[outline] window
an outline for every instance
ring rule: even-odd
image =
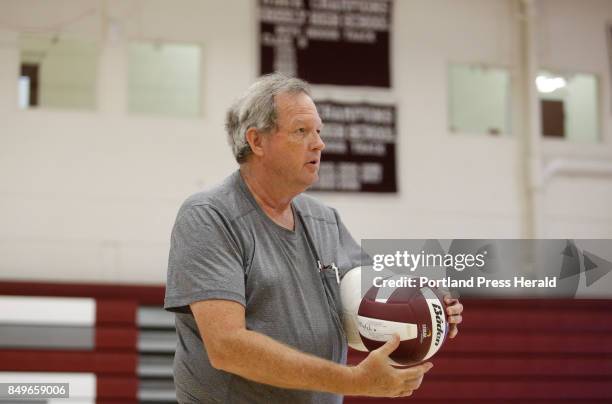
[[[501,68],[484,67],[475,65],[468,65],[450,64],[449,69],[449,131],[455,133],[486,134],[497,135],[510,133],[509,93],[510,89],[510,80],[508,71]]]
[[[128,106],[129,112],[139,114],[151,114],[190,117],[199,116],[201,108],[200,104],[201,92],[201,49],[199,45],[185,44],[175,44],[143,42],[134,42],[129,45],[128,68]]]
[[[561,138],[576,142],[595,143],[599,141],[599,125],[598,80],[594,75],[576,73],[572,74],[558,74],[545,70],[540,71],[536,80],[541,107],[542,129],[543,136]]]
[[[96,44],[91,41],[74,39],[57,36],[42,36],[22,35],[19,42],[21,70],[18,83],[19,89],[19,98],[18,103],[21,108],[43,107],[69,109],[94,109],[96,96],[97,50]]]

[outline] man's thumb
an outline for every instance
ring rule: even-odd
[[[390,340],[389,340],[383,345],[376,350],[382,353],[386,356],[388,356],[398,348],[400,343],[400,338],[398,334],[393,334]]]

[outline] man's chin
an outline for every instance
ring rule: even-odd
[[[305,189],[309,189],[311,187],[317,182],[318,182],[319,178],[318,172],[315,172],[315,173],[308,176],[304,181]]]

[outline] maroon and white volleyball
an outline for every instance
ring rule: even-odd
[[[384,290],[387,297],[383,297],[382,289],[375,286],[370,287],[364,294],[361,290],[361,267],[350,270],[344,277],[340,285],[343,308],[343,320],[349,346],[357,350],[368,352],[381,346],[395,334],[400,335],[400,346],[389,356],[393,365],[412,366],[430,358],[439,351],[446,339],[448,326],[444,308],[443,297],[439,291],[428,287],[400,287]]]

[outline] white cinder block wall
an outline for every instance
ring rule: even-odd
[[[256,6],[252,0],[107,1],[56,0],[52,2],[0,0],[0,279],[158,283],[164,282],[171,226],[181,201],[188,195],[220,180],[236,168],[223,134],[224,111],[258,74]],[[327,86],[315,88],[316,96],[358,101],[367,99],[398,104],[398,167],[400,193],[396,195],[318,194],[321,199],[338,208],[356,238],[448,238],[471,237],[520,238],[527,234],[521,138],[525,128],[520,106],[521,49],[517,1],[507,0],[395,0],[392,40],[392,90],[343,89]],[[62,31],[99,39],[98,95],[96,111],[18,110],[16,96],[19,56],[17,41],[19,28],[51,27],[90,9],[92,14]],[[605,37],[605,23],[612,20],[612,2],[604,0],[538,0],[538,55],[544,68],[597,74],[601,81],[601,123],[605,141],[595,145],[545,141],[542,146],[543,158],[565,157],[611,161],[610,74]],[[128,115],[126,111],[126,48],[131,38],[201,43],[203,51],[201,119],[179,119]],[[452,62],[481,63],[508,68],[513,78],[512,136],[458,135],[449,133],[447,118],[447,64]],[[554,177],[542,191],[543,237],[612,237],[612,177]],[[103,37],[105,26],[99,12],[103,9],[118,29]]]

